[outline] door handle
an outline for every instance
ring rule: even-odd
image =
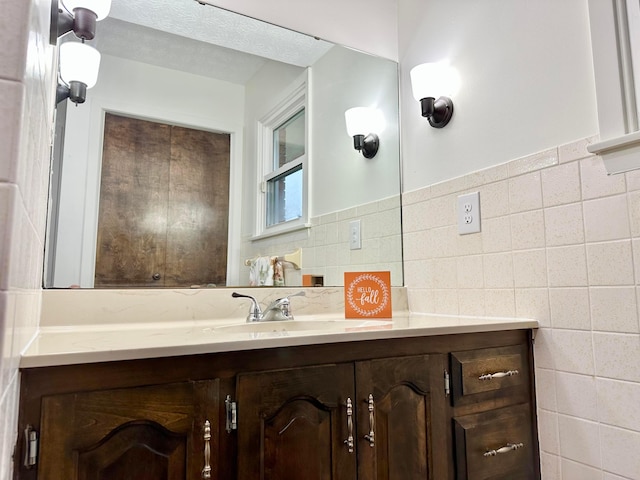
[[[210,446],[211,434],[210,421],[206,420],[203,427],[204,433],[203,437],[204,441],[204,466],[202,470],[202,479],[211,479],[210,453]]]
[[[517,370],[513,370],[484,374],[479,376],[478,379],[481,381],[507,377],[519,375],[519,371],[516,369]]]
[[[486,451],[482,456],[487,457],[495,456],[499,454],[503,454],[511,452],[523,447],[525,445],[522,443],[517,443],[513,444],[509,442],[508,444],[497,449],[490,450]]]
[[[368,403],[369,419],[369,433],[363,436],[365,439],[369,441],[369,446],[374,448],[375,444],[375,437],[375,409],[374,398],[372,394],[369,394],[368,400],[364,401]]]
[[[353,409],[352,402],[351,398],[347,398],[346,402],[347,424],[348,436],[344,443],[347,445],[349,454],[354,452],[353,422]]]

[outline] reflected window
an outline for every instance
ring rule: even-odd
[[[303,169],[301,161],[306,149],[305,134],[305,113],[304,108],[273,131],[273,168],[276,176],[268,179],[266,191],[267,201],[266,223],[267,227],[302,218],[303,200]]]
[[[263,155],[258,161],[261,190],[259,195],[256,235],[269,235],[292,229],[307,227],[308,153],[307,143],[308,133],[308,106],[306,102],[306,74],[299,82],[291,88],[289,95],[285,95],[285,100],[273,106],[271,110],[260,122],[261,139],[259,143],[264,147],[258,151]]]
[[[303,109],[284,123],[274,130],[273,140],[274,144],[274,168],[276,169],[296,159],[305,154],[305,149],[306,145],[305,138],[305,110]]]
[[[294,169],[269,181],[267,187],[267,226],[270,226],[298,219],[302,216],[302,165],[297,165]]]

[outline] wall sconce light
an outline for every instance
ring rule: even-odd
[[[56,93],[56,103],[59,103],[65,99],[68,98],[77,105],[84,102],[86,98],[86,90],[94,86],[97,80],[101,55],[96,49],[84,43],[72,42],[65,42],[60,47],[59,61],[60,65],[60,77],[64,83],[63,85],[58,85]]]
[[[453,114],[453,103],[450,97],[452,91],[456,90],[458,81],[455,71],[445,63],[439,62],[437,63],[427,63],[416,66],[410,72],[413,94],[416,100],[420,102],[422,116],[427,118],[431,126],[435,128],[442,128],[448,124]]]
[[[377,109],[364,107],[355,107],[345,111],[345,117],[347,132],[349,136],[353,137],[354,143],[354,148],[362,153],[365,158],[373,158],[377,153],[379,146],[379,139],[378,135],[384,128],[384,118],[381,112]]]
[[[110,10],[111,4],[111,0],[61,0],[61,3],[64,8],[60,8],[60,4],[59,0],[51,0],[51,11],[50,44],[56,45],[58,37],[70,31],[74,32],[76,36],[84,41],[93,39],[95,35],[96,22],[106,17]]]

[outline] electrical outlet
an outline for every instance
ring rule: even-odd
[[[349,245],[351,250],[361,249],[361,220],[354,220],[349,223]]]
[[[480,232],[480,205],[479,192],[473,192],[467,194],[458,196],[457,201],[458,233],[462,235],[467,234]]]

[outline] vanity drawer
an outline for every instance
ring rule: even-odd
[[[536,449],[531,428],[531,411],[530,404],[521,404],[515,406],[454,418],[454,428],[456,467],[456,480],[485,480],[494,479],[527,480],[537,478],[534,463]]]
[[[467,398],[475,402],[494,397],[491,393],[525,384],[528,377],[527,355],[525,347],[520,345],[506,347],[482,349],[451,353],[452,386],[452,396],[454,405]]]

